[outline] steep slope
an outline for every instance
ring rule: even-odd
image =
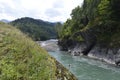
[[[71,14],[72,19],[68,19],[64,25],[60,34],[59,45],[60,43],[61,49],[66,50],[74,49],[77,46],[78,49],[78,46],[82,45],[82,49],[78,51],[78,54],[88,55],[93,49],[94,48],[101,48],[93,52],[97,54],[98,53],[103,54],[99,52],[102,51],[105,55],[110,53],[111,54],[115,54],[119,53],[120,45],[120,17],[119,19],[120,12],[120,8],[119,3],[120,5],[120,0],[84,0],[82,7],[79,7],[79,6],[74,9],[73,10]]]
[[[55,80],[59,79],[66,80],[64,79],[71,80],[77,80],[74,76],[73,74],[72,74],[58,62],[50,56],[48,55],[49,54],[38,45],[34,42],[28,37],[22,33],[17,29],[7,24],[0,22],[0,80]]]
[[[55,27],[56,23],[47,22],[42,20],[35,19],[27,17],[22,18],[18,19],[17,19],[9,23],[14,26],[15,26],[23,32],[28,35],[34,40],[45,40],[53,38],[56,38],[57,34],[55,30]]]

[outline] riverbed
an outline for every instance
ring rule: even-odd
[[[120,67],[114,66],[116,65],[109,64],[105,62],[100,61],[96,59],[91,58],[84,56],[73,56],[71,55],[67,52],[60,51],[58,46],[57,45],[57,40],[50,40],[41,42],[40,43],[43,48],[47,48],[46,49],[51,56],[52,56],[57,60],[68,69],[80,80],[120,80]]]

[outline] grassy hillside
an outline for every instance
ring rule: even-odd
[[[22,18],[18,19],[17,19],[9,23],[14,26],[15,26],[23,32],[28,35],[34,40],[45,40],[53,38],[56,38],[57,36],[57,32],[56,34],[55,27],[56,23],[53,23],[40,20],[27,17]]]
[[[4,23],[0,22],[0,80],[56,80],[57,78],[61,78],[68,77],[68,80],[76,80],[76,78],[67,70],[62,66],[62,68],[59,68],[57,65],[59,65],[57,61],[49,56],[48,53],[39,46],[28,37],[25,35],[21,33],[22,32],[13,27]],[[63,70],[64,68],[65,73],[60,73],[60,71],[58,71],[62,69]],[[62,80],[64,80],[63,78]],[[63,74],[65,75],[62,75]],[[63,76],[60,76],[61,75]]]

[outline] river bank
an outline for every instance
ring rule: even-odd
[[[67,70],[67,68],[62,65],[64,64],[61,64],[57,59],[56,61],[56,57],[55,59],[52,55],[52,57],[54,60],[56,64],[56,69],[57,67],[56,72],[56,74],[57,80],[78,80],[75,75],[70,72],[68,68]],[[59,46],[58,48],[57,41],[59,40],[52,39],[51,40],[43,41],[37,41],[37,42],[40,46],[48,51],[48,53],[51,52],[59,51]]]
[[[113,48],[104,48],[103,46],[103,48],[99,46],[94,46],[94,48],[92,48],[89,52],[87,56],[91,58],[98,59],[98,60],[106,62],[110,64],[119,65],[120,61],[120,49],[118,48],[119,49]],[[78,44],[73,48],[68,48],[68,52],[73,55],[76,56],[84,55],[82,53],[82,52],[86,45],[82,44]]]
[[[106,48],[102,47],[104,48],[97,46],[93,46],[95,47],[91,50],[90,51],[88,55],[87,56],[94,59],[98,59],[98,60],[106,62],[106,63],[116,65],[116,63],[120,61],[120,49],[110,49]],[[37,42],[40,43],[41,47],[42,47],[48,51],[49,52],[53,52],[59,50],[60,50],[61,46],[58,46],[58,40],[50,39],[52,40],[42,41]],[[76,43],[74,46],[74,47],[69,46],[67,52],[72,55],[75,56],[82,56],[83,54],[82,53],[83,49],[87,46],[84,44],[80,44]],[[117,65],[119,65],[118,63]]]
[[[52,50],[48,50],[48,53],[52,56],[69,70],[79,79],[77,80],[119,80],[120,78],[120,71],[119,67],[118,67],[114,65],[109,64],[105,62],[101,61],[97,59],[95,59],[85,56],[74,56],[67,52],[61,51],[58,49],[54,48],[54,51],[52,51],[53,49]],[[55,45],[52,46],[55,46],[56,42],[54,43],[54,40],[53,42],[51,41],[44,41],[45,45],[47,45],[47,43],[50,44],[51,44],[51,43]],[[49,46],[49,47],[53,47],[51,46],[53,45]]]

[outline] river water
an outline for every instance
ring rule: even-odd
[[[51,41],[44,42],[44,46],[45,45],[49,44],[50,48],[52,46],[54,45],[55,49],[53,49],[53,46],[52,49],[53,50],[48,50],[49,54],[55,58],[68,69],[79,79],[77,80],[120,80],[120,67],[117,67],[113,65],[111,65],[101,61],[87,57],[83,56],[73,56],[66,52],[60,51],[59,50],[57,46],[56,45],[56,41],[49,40]]]

